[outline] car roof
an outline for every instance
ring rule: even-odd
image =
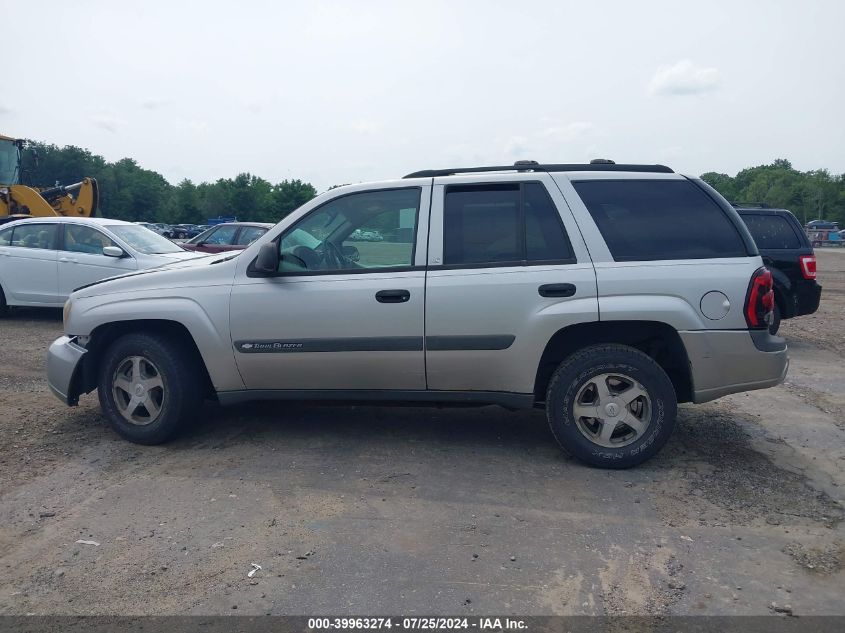
[[[752,214],[767,215],[780,215],[786,213],[793,215],[792,212],[786,209],[774,208],[746,207],[735,207],[736,211],[741,214]]]
[[[276,225],[272,223],[252,222],[227,222],[214,225],[209,225],[209,228],[215,228],[218,226],[251,226],[265,228],[271,228]]]
[[[41,217],[23,218],[14,222],[14,224],[29,223],[67,223],[71,222],[86,223],[90,223],[102,226],[115,225],[134,225],[134,223],[121,220],[97,217],[78,217],[56,216]]]

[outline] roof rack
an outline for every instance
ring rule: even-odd
[[[513,165],[422,170],[408,174],[403,178],[425,178],[468,173],[497,172],[495,171],[542,172],[593,171],[675,173],[672,169],[664,165],[626,164],[617,164],[607,159],[595,159],[588,164],[541,164],[536,161],[528,160],[516,161]]]

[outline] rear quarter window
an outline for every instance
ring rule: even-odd
[[[713,199],[689,180],[603,180],[597,179],[572,182],[600,230],[614,259],[618,261],[639,261],[736,257],[746,257],[747,253],[738,229]]]
[[[800,249],[802,245],[798,236],[788,220],[781,215],[754,214],[742,214],[741,215],[759,249]]]

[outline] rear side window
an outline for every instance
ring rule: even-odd
[[[48,224],[35,223],[18,225],[13,227],[12,242],[12,246],[41,249],[55,249],[57,230],[57,224]]]
[[[451,186],[446,189],[444,212],[444,265],[514,264],[574,261],[572,250],[557,210],[543,185],[539,183],[509,183],[465,186]]]
[[[717,203],[693,183],[686,180],[591,180],[572,183],[584,202],[602,234],[615,261],[636,261],[733,257],[745,257],[747,253],[738,230]]]
[[[802,247],[801,243],[793,228],[787,219],[779,215],[755,214],[742,214],[741,215],[759,249],[797,249]]]

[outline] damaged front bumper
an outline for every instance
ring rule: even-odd
[[[54,341],[49,348],[47,360],[47,376],[49,388],[58,399],[70,406],[78,405],[79,391],[78,385],[80,370],[80,366],[82,359],[87,352],[85,348],[78,344],[76,337],[62,336]]]

